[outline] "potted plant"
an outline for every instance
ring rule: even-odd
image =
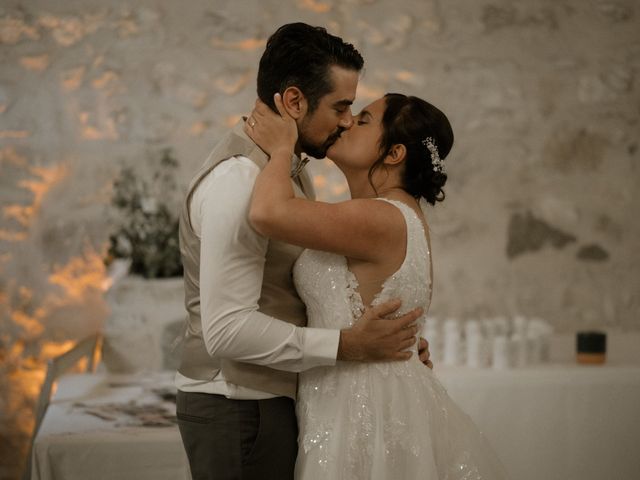
[[[177,360],[176,344],[181,337],[185,314],[183,280],[178,238],[178,228],[181,194],[177,183],[178,163],[171,149],[163,149],[158,156],[149,158],[147,164],[123,167],[114,184],[111,220],[113,230],[109,237],[109,247],[106,262],[111,268],[126,265],[129,274],[116,281],[107,293],[107,299],[111,312],[104,329],[103,363],[109,371],[121,373],[175,368]]]
[[[116,228],[109,238],[108,262],[118,259],[124,259],[130,261],[130,272],[148,278],[164,278],[182,276],[182,269],[178,241],[178,223],[179,201],[176,197],[178,192],[176,180],[178,163],[170,149],[164,149],[161,153],[159,160],[151,165],[150,178],[141,177],[132,166],[124,167],[115,182],[112,203],[118,216]]]

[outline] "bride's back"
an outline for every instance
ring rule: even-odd
[[[430,301],[432,270],[430,255],[430,242],[427,223],[424,214],[416,200],[408,194],[404,192],[392,195],[385,200],[399,208],[405,218],[406,226],[403,232],[398,232],[399,236],[398,242],[394,244],[392,249],[388,249],[381,255],[382,261],[375,262],[352,258],[347,258],[348,267],[355,277],[358,284],[358,292],[365,306],[371,305],[374,300],[381,292],[386,281],[392,277],[402,266],[406,259],[408,242],[406,234],[414,234],[413,243],[425,242],[428,271],[425,279],[428,283]],[[412,210],[415,216],[409,215]]]

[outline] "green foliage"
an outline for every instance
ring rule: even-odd
[[[110,258],[122,258],[131,260],[130,272],[149,278],[173,277],[182,275],[182,266],[180,257],[178,235],[180,197],[176,181],[178,162],[170,149],[163,149],[160,159],[153,162],[150,175],[140,176],[133,167],[124,167],[119,178],[115,181],[112,202],[118,215],[117,228],[110,236],[110,244],[108,254]]]

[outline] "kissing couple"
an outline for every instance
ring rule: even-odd
[[[318,27],[297,23],[283,25],[269,39],[259,64],[257,87],[259,99],[250,115],[219,141],[189,186],[180,218],[180,241],[188,316],[181,362],[176,375],[178,420],[193,479],[380,479],[500,480],[506,477],[498,458],[469,417],[452,401],[432,371],[426,340],[417,338],[431,301],[433,271],[427,210],[444,198],[445,160],[453,144],[453,132],[447,117],[431,103],[416,97],[389,93],[354,115],[351,110],[364,61],[354,46]],[[352,199],[335,204],[315,201],[303,154],[320,159],[328,156],[346,176]]]

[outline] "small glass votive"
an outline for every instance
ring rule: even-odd
[[[586,331],[584,332],[578,332],[576,338],[577,358],[577,362],[581,364],[601,364],[605,363],[606,357],[606,334],[598,331]]]

